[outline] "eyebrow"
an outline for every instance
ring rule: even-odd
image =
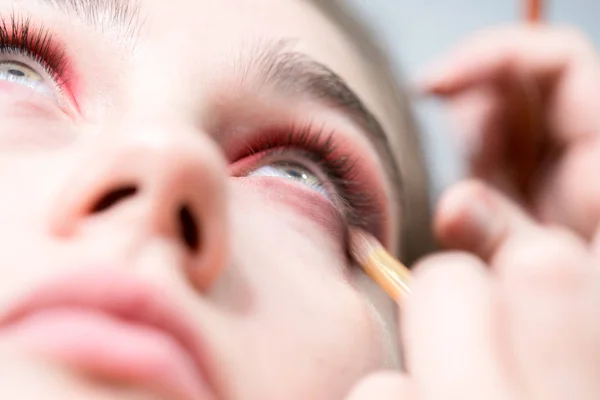
[[[119,39],[124,41],[131,40],[135,43],[143,24],[138,0],[36,0],[39,2],[50,6],[66,14],[70,14],[75,15],[84,22],[96,29],[99,33],[103,34],[108,31],[117,32]]]
[[[392,187],[394,198],[401,200],[404,186],[401,172],[397,161],[392,152],[388,137],[381,124],[360,98],[339,75],[325,65],[314,60],[305,54],[290,49],[291,40],[281,40],[273,42],[260,43],[258,47],[254,47],[249,60],[243,63],[242,77],[247,77],[252,73],[259,80],[259,84],[273,86],[283,93],[306,94],[333,107],[347,116],[362,128],[381,160]],[[135,43],[143,24],[138,0],[37,0],[67,14],[74,14],[101,33],[117,30],[120,40],[131,40]]]
[[[276,42],[260,43],[254,50],[244,64],[242,75],[246,80],[249,75],[258,80],[258,85],[270,85],[280,92],[292,95],[307,95],[325,103],[347,116],[366,133],[366,137],[372,145],[381,159],[386,173],[390,181],[395,199],[401,199],[403,188],[402,175],[388,138],[382,126],[375,116],[366,106],[360,98],[346,83],[340,76],[327,66],[314,60],[305,54],[290,49],[290,40],[281,40]]]

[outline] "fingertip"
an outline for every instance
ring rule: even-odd
[[[570,35],[553,33],[547,29],[529,24],[521,25],[490,28],[466,38],[445,55],[426,69],[424,73],[420,75],[418,82],[423,91],[429,94],[448,96],[482,83],[492,81],[504,75],[509,71],[531,70],[540,64],[545,65],[550,61],[555,62],[557,57],[554,53],[565,53],[564,45],[559,46],[563,51],[555,51],[557,40],[552,40],[556,37],[561,38],[561,43],[567,40],[573,44],[583,40],[567,39]]]
[[[424,73],[420,74],[416,81],[416,85],[421,93],[425,94],[442,96],[451,94],[457,89],[454,81],[452,72],[447,68],[436,66],[437,67],[430,68]]]
[[[482,251],[487,239],[494,230],[495,219],[493,218],[489,190],[483,183],[473,180],[468,180],[452,186],[442,197],[437,208],[434,223],[434,228],[436,236],[443,246],[452,249],[470,251],[478,254]]]
[[[416,384],[426,398],[444,398],[443,393],[458,393],[456,382],[463,382],[470,376],[477,376],[481,366],[485,366],[489,349],[492,285],[485,263],[472,255],[458,252],[439,254],[425,259],[415,267],[412,285],[412,292],[404,307],[400,323],[407,369],[417,378]],[[465,369],[456,369],[456,360],[465,360]],[[436,382],[437,386],[432,386],[418,377],[428,377],[429,382]]]
[[[467,89],[471,86],[478,83],[482,79],[480,64],[482,63],[481,56],[476,52],[469,49],[465,46],[459,46],[425,68],[423,72],[419,74],[418,80],[419,86],[426,93],[444,96],[450,96]]]
[[[463,80],[465,80],[463,56],[460,51],[453,50],[440,57],[428,65],[418,74],[416,82],[424,93],[443,95],[451,94],[461,88]]]

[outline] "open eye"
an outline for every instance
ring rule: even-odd
[[[280,161],[264,165],[250,172],[247,176],[258,176],[279,177],[296,181],[320,193],[329,199],[331,197],[325,187],[324,183],[318,175],[307,168],[296,162],[284,161]]]
[[[20,84],[45,94],[52,94],[52,89],[43,76],[35,70],[24,63],[12,60],[0,60],[0,81],[3,80]]]

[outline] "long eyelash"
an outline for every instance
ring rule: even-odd
[[[342,204],[343,213],[350,225],[358,227],[367,227],[376,220],[378,207],[376,208],[374,198],[364,191],[360,191],[360,185],[354,178],[358,160],[350,155],[339,156],[334,132],[325,130],[325,127],[316,127],[311,123],[300,126],[293,124],[286,135],[265,135],[260,139],[260,143],[255,143],[247,149],[250,156],[268,150],[270,155],[283,154],[294,149],[298,150],[319,168],[328,178],[336,190],[339,200]]]
[[[54,40],[52,35],[48,30],[41,27],[33,27],[29,18],[21,18],[13,14],[8,18],[4,17],[0,17],[0,54],[11,54],[24,56],[29,58],[38,63],[53,80],[60,90],[66,82],[65,78],[66,58],[63,50]]]

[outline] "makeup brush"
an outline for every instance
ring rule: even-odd
[[[541,22],[543,14],[543,0],[525,0],[525,18],[528,22],[535,23]]]
[[[350,253],[355,261],[359,264],[371,279],[372,279],[392,297],[398,304],[402,299],[410,294],[409,282],[411,274],[407,267],[390,255],[376,238],[364,231],[359,229],[351,229],[349,233],[349,247]]]
[[[349,251],[354,260],[360,265],[370,278],[372,279],[392,297],[398,303],[410,294],[410,286],[411,274],[409,269],[389,254],[377,239],[368,233],[360,229],[350,229],[349,234]],[[525,0],[525,19],[531,23],[536,23],[541,22],[543,11],[543,0]]]

